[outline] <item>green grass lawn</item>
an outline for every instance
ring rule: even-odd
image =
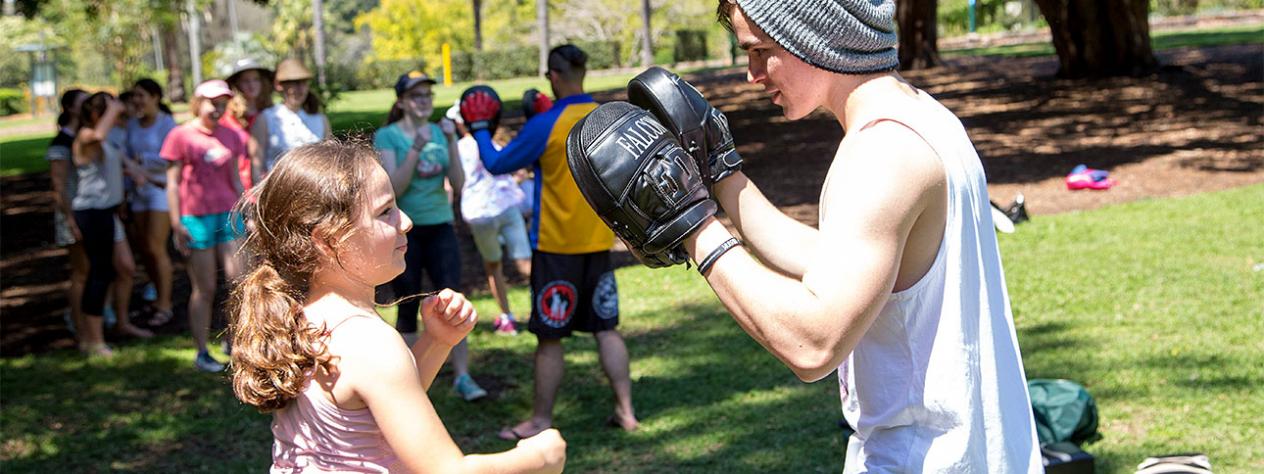
[[[1258,420],[1264,409],[1264,347],[1260,322],[1264,314],[1264,271],[1252,271],[1264,261],[1264,185],[1184,198],[1144,201],[1087,212],[1041,217],[1000,240],[1028,377],[1075,379],[1088,387],[1100,407],[1102,440],[1085,448],[1098,457],[1100,473],[1129,473],[1147,455],[1189,451],[1207,452],[1219,473],[1264,471],[1264,430]],[[568,441],[571,472],[839,472],[844,451],[835,378],[804,385],[734,325],[696,272],[681,267],[658,270],[630,266],[619,270],[623,329],[632,358],[634,397],[644,428],[630,435],[601,426],[612,405],[591,337],[567,341],[567,371],[555,422]],[[236,472],[263,470],[270,460],[268,419],[235,401],[224,376],[194,373],[188,339],[167,337],[153,342],[124,344],[113,362],[87,361],[67,351],[1,360],[0,458],[5,472],[91,471]],[[501,451],[513,445],[494,437],[497,428],[526,416],[530,406],[532,337],[493,337],[488,316],[496,313],[493,301],[482,295],[475,302],[485,321],[471,337],[473,371],[497,398],[472,405],[459,401],[450,390],[451,374],[442,374],[431,395],[450,432],[467,452]],[[517,312],[527,307],[527,290],[517,287],[510,298]]]
[[[1151,39],[1153,50],[1161,50],[1182,47],[1194,47],[1264,43],[1264,25],[1256,24],[1252,25],[1240,25],[1190,30],[1162,31],[1153,33]],[[1051,42],[1038,42],[1011,45],[968,48],[940,51],[944,57],[987,56],[1020,57],[1046,56],[1056,54]]]
[[[32,134],[0,138],[0,176],[8,176],[47,171],[48,166],[44,156],[50,141],[55,134],[49,133],[36,133]]]

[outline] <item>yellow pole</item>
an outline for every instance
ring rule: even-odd
[[[443,81],[445,86],[452,86],[452,77],[451,68],[452,70],[451,51],[450,44],[445,42],[442,46],[443,76]]]

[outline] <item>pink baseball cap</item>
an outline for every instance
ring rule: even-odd
[[[197,86],[194,92],[195,96],[209,99],[213,99],[226,96],[231,97],[233,94],[226,82],[218,79],[206,81]]]

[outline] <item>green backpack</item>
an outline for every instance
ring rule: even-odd
[[[1099,440],[1097,407],[1093,398],[1084,387],[1072,381],[1060,379],[1032,379],[1027,382],[1039,441],[1042,446],[1053,443],[1070,442],[1079,445],[1087,441]]]

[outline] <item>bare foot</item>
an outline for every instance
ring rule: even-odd
[[[113,352],[109,347],[109,346],[103,343],[90,343],[85,345],[83,351],[90,358],[99,358],[108,359],[113,357]]]
[[[533,420],[528,420],[511,427],[503,428],[498,434],[499,438],[506,440],[514,441],[529,438],[551,427],[551,423],[538,423]]]

